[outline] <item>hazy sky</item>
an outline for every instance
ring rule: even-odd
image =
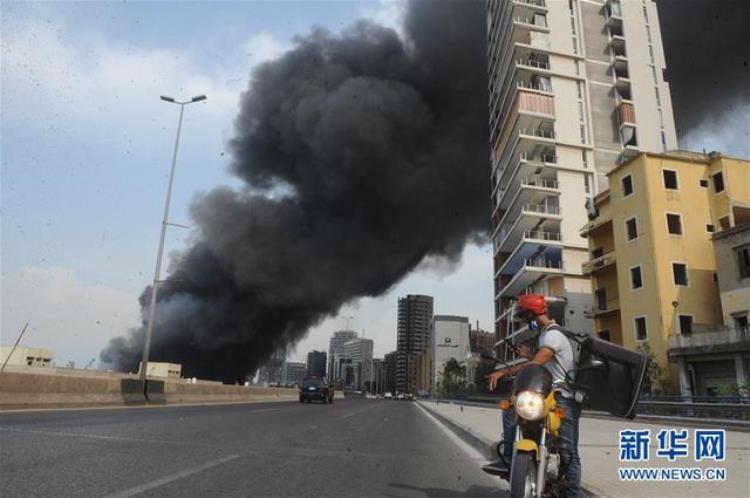
[[[31,325],[23,344],[53,348],[58,365],[73,359],[79,367],[98,355],[109,339],[139,324],[138,296],[152,278],[161,214],[179,108],[158,100],[163,93],[181,98],[206,93],[208,101],[187,107],[172,203],[172,221],[189,225],[187,209],[195,193],[221,185],[239,185],[226,171],[229,159],[225,147],[251,67],[284,52],[295,34],[306,34],[314,24],[337,31],[357,18],[367,17],[398,28],[401,9],[397,2],[298,2],[2,3],[2,132],[2,344],[12,343],[26,319]],[[489,329],[492,323],[492,263],[489,247],[467,247],[460,267],[440,270],[430,266],[410,276],[381,298],[360,300],[314,328],[289,357],[302,360],[310,349],[326,349],[332,331],[343,328],[348,316],[352,327],[374,339],[376,357],[395,349],[396,298],[411,292],[435,295],[435,313],[465,315]],[[689,147],[727,150],[724,141],[711,127],[688,134]],[[170,229],[166,252],[182,249],[190,237],[190,230]],[[747,125],[746,114],[737,112],[740,128]],[[747,145],[736,145],[735,154],[746,151]]]
[[[307,33],[313,24],[335,31],[364,16],[398,28],[401,8],[394,2],[86,3],[2,3],[2,344],[12,343],[26,319],[31,323],[23,344],[54,348],[57,365],[72,360],[80,366],[96,356],[109,339],[138,324],[140,314],[137,297],[152,278],[163,200],[179,108],[159,101],[160,94],[184,97],[205,93],[209,100],[186,109],[172,204],[172,221],[189,225],[187,207],[195,194],[220,184],[239,185],[226,171],[225,141],[232,135],[232,123],[252,66],[283,53],[294,35]],[[380,299],[365,299],[341,311],[352,327],[374,339],[378,357],[395,348],[396,297],[409,293],[434,294],[438,313],[465,314],[489,327],[492,321],[490,248],[467,248],[462,268],[445,277],[448,269],[431,268],[410,277]],[[301,360],[311,348],[326,349],[331,332],[345,326],[345,318],[333,318],[317,326],[289,357]],[[170,229],[166,253],[182,248],[190,236],[190,230]]]

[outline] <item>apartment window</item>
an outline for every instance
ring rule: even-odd
[[[630,273],[631,287],[633,290],[637,290],[643,287],[641,266],[637,266],[630,268]]]
[[[715,231],[715,225],[711,224],[707,224],[706,227],[707,232],[712,233],[716,232]]]
[[[750,243],[742,246],[735,248],[735,252],[737,256],[738,266],[738,272],[741,279],[750,277]]]
[[[660,93],[658,87],[655,87],[655,94],[656,98],[657,106],[661,106],[660,95]]]
[[[688,274],[687,265],[683,263],[672,263],[673,279],[675,285],[680,286],[689,286],[688,278]]]
[[[536,26],[545,27],[547,26],[546,17],[544,14],[539,13],[535,13],[534,16],[534,20],[533,24]]]
[[[670,190],[678,190],[678,182],[677,171],[664,169],[663,171],[662,169],[663,177],[664,188]]]
[[[580,131],[581,141],[584,145],[586,143],[585,130],[585,125],[581,124],[580,127]]]
[[[717,193],[724,191],[725,186],[724,188],[723,174],[722,172],[718,172],[712,176],[714,188],[714,191]]]
[[[667,213],[666,216],[667,223],[668,233],[672,235],[682,235],[681,214]]]
[[[626,197],[632,194],[634,190],[633,187],[633,181],[631,175],[627,175],[621,179],[623,193],[623,197]]]
[[[636,340],[643,341],[647,339],[647,326],[646,317],[636,317],[634,320],[635,328]]]
[[[709,186],[709,183],[707,179],[701,179],[699,182],[700,186],[706,188]]]
[[[604,255],[604,251],[603,247],[594,248],[591,252],[592,259],[595,259],[600,257]]]
[[[637,222],[635,217],[629,219],[625,221],[626,229],[626,236],[628,241],[634,240],[638,237],[637,226]]]
[[[689,335],[692,333],[693,319],[693,315],[682,315],[681,313],[678,317],[680,332],[683,335]]]
[[[588,167],[588,163],[586,151],[584,150],[581,151],[583,166],[584,164],[584,168],[586,168]]]
[[[737,330],[744,331],[748,331],[748,320],[746,312],[732,316],[733,320],[734,326]]]
[[[726,230],[730,228],[730,223],[729,216],[724,216],[720,218],[719,219],[719,224],[721,228],[721,230]]]

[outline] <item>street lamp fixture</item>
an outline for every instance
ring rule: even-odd
[[[141,364],[140,379],[146,381],[147,369],[153,330],[157,292],[160,281],[160,275],[164,245],[167,225],[176,225],[168,221],[173,181],[175,171],[177,154],[179,143],[185,105],[207,99],[205,95],[198,95],[189,100],[180,102],[171,97],[163,95],[159,97],[163,101],[176,104],[180,106],[180,111],[176,136],[167,190],[160,235],[154,279],[152,284],[148,319],[144,341]]]

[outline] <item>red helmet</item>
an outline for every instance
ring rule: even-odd
[[[521,294],[518,299],[518,308],[522,311],[528,311],[536,315],[547,314],[547,304],[544,296],[540,294]]]

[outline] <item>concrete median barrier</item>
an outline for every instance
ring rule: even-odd
[[[63,369],[14,369],[0,374],[0,410],[106,406],[202,403],[296,401],[299,391],[288,388],[264,388],[256,386],[226,385],[219,382],[205,381],[191,381],[187,379],[149,379],[145,382],[130,374],[78,370],[67,372]]]

